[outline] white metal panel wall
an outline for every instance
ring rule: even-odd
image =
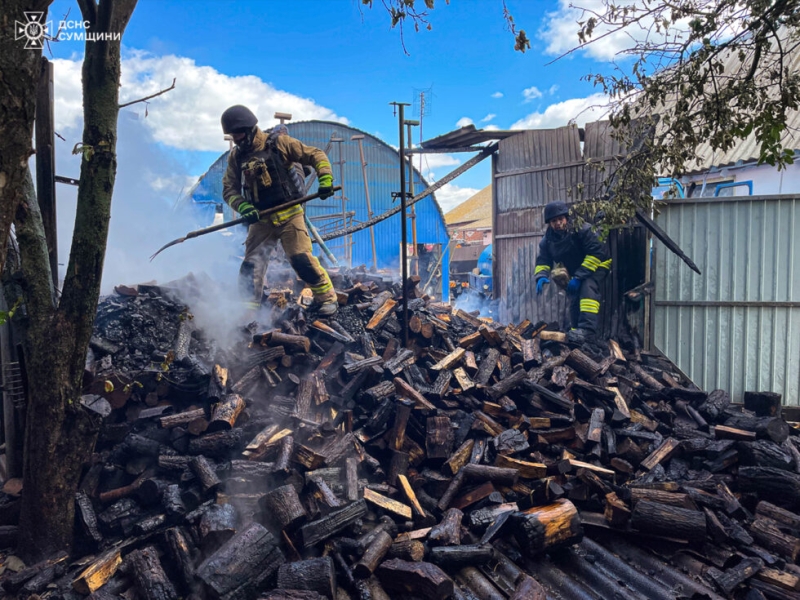
[[[800,231],[800,198],[796,196],[754,196],[746,197],[689,199],[670,202],[656,220],[699,267],[703,275],[695,274],[676,256],[657,241],[655,248],[656,291],[654,319],[656,346],[670,358],[702,389],[726,389],[734,401],[742,401],[744,391],[773,391],[782,394],[785,405],[800,405],[800,241],[795,242],[794,233]]]

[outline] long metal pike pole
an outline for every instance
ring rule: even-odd
[[[401,250],[402,272],[402,298],[403,320],[403,331],[404,347],[408,347],[409,336],[408,307],[408,291],[407,287],[408,281],[407,247],[407,224],[406,220],[407,202],[407,197],[405,176],[407,164],[404,154],[405,141],[404,140],[404,108],[410,104],[394,102],[393,104],[399,109],[398,113],[399,121],[399,147],[400,184],[401,204]]]
[[[150,262],[164,250],[170,247],[181,243],[187,240],[218,231],[246,222],[243,216],[237,219],[190,232],[184,236],[168,243],[163,246],[150,257]],[[258,213],[262,217],[302,204],[319,197],[319,193],[315,193],[298,199],[269,208],[263,210]],[[341,190],[341,186],[334,186],[333,191]]]

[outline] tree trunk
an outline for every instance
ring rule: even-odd
[[[0,250],[0,273],[4,267],[10,230],[18,208],[22,202],[31,202],[25,181],[29,176],[28,159],[33,153],[32,140],[38,78],[40,70],[42,52],[41,45],[37,48],[26,48],[26,38],[18,39],[9,32],[0,38],[0,120],[3,132],[2,137],[3,150],[0,154]],[[2,0],[2,11],[9,28],[16,22],[25,23],[29,22],[25,15],[27,11],[46,12],[52,0]],[[46,16],[41,21],[46,22]]]
[[[27,411],[23,473],[25,498],[20,515],[20,553],[30,561],[71,546],[74,520],[74,499],[83,463],[89,458],[97,435],[98,425],[79,402],[86,355],[99,295],[116,170],[116,130],[120,73],[120,40],[137,0],[91,2],[80,0],[83,16],[96,36],[113,39],[87,40],[83,68],[84,131],[80,181],[75,226],[70,257],[59,306],[54,306],[48,255],[40,213],[31,192],[15,214],[23,273],[26,279],[25,299],[29,322],[25,346],[29,399]]]

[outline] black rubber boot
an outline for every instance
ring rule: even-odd
[[[569,330],[566,335],[567,339],[567,344],[573,347],[580,347],[590,342],[594,339],[594,334],[589,330],[578,328]]]

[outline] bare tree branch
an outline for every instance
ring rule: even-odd
[[[167,88],[165,88],[156,93],[139,99],[124,103],[119,105],[119,108],[123,108],[137,103],[144,102],[168,92],[174,89],[176,84],[176,78],[174,78],[172,84]]]

